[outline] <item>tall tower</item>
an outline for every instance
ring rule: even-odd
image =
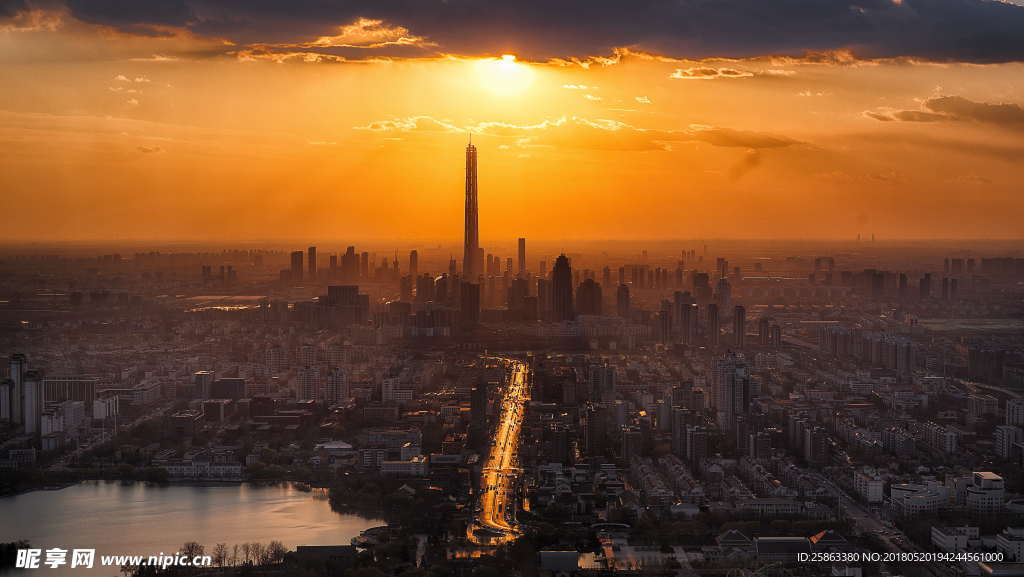
[[[526,271],[526,238],[518,238],[518,268],[517,275],[525,275]]]
[[[465,191],[466,195],[465,214],[463,276],[467,282],[475,283],[483,271],[483,266],[479,242],[478,207],[477,156],[477,149],[470,141],[466,148],[466,176]]]

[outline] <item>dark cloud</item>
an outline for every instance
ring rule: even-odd
[[[189,3],[184,0],[158,0],[135,2],[126,2],[119,0],[64,0],[74,17],[87,22],[115,27],[126,32],[149,35],[163,35],[167,27],[180,28],[191,26],[199,22]]]
[[[0,21],[12,18],[29,8],[25,0],[0,0]]]
[[[66,0],[75,18],[137,32],[158,31],[164,26],[187,28],[198,34],[225,38],[239,44],[289,44],[335,34],[340,27],[364,18],[403,27],[437,45],[423,51],[473,55],[513,52],[527,59],[582,58],[609,53],[616,46],[687,58],[728,57],[849,49],[861,57],[911,57],[940,60],[991,61],[1024,60],[1024,7],[994,0],[640,0],[628,2],[607,0],[525,0],[513,3],[500,0],[152,0],[144,2],[113,0]],[[393,46],[382,46],[377,50],[384,54]]]
[[[1016,104],[995,104],[976,102],[957,96],[946,96],[928,100],[925,105],[934,112],[945,115],[957,120],[965,120],[997,124],[1007,126],[1024,127],[1024,108]]]
[[[973,101],[959,96],[942,96],[925,100],[921,110],[893,110],[865,111],[865,116],[881,121],[926,122],[953,121],[975,122],[995,125],[1014,130],[1024,129],[1024,108],[1016,104],[1008,103],[993,104]]]

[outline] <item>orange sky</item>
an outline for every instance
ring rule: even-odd
[[[313,62],[243,50],[223,52],[223,42],[182,33],[161,37],[135,36],[63,18],[0,27],[0,210],[7,216],[0,237],[4,241],[102,239],[370,239],[404,237],[453,239],[461,235],[463,147],[470,131],[479,150],[481,227],[484,240],[525,236],[535,239],[682,238],[712,237],[850,238],[861,232],[887,238],[1018,238],[1024,206],[1019,183],[1024,147],[1024,66],[1014,62],[997,64],[933,63],[907,59],[861,60],[842,52],[812,57],[684,60],[626,52],[600,62],[527,62],[491,57],[435,57],[353,62]],[[342,33],[367,41],[362,28]]]

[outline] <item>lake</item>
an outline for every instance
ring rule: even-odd
[[[299,545],[349,545],[351,539],[367,528],[382,525],[383,521],[332,512],[324,490],[302,491],[289,484],[266,486],[246,484],[206,486],[161,486],[103,481],[88,481],[59,490],[37,491],[0,499],[0,543],[27,539],[33,548],[96,548],[96,566],[92,569],[46,568],[27,571],[0,571],[0,575],[79,576],[119,575],[117,568],[99,566],[99,556],[119,554],[155,555],[175,552],[187,541],[198,541],[210,555],[216,543],[228,543],[229,550],[234,543],[281,541],[290,551]]]

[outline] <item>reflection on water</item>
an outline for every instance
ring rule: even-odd
[[[92,481],[55,491],[37,491],[0,500],[0,542],[28,539],[33,548],[95,548],[98,554],[154,554],[176,552],[185,541],[195,541],[204,544],[209,552],[216,543],[267,542],[278,539],[290,550],[299,545],[346,545],[364,529],[380,525],[382,521],[334,513],[325,498],[325,491],[301,491],[288,484],[267,487],[246,484],[220,486],[153,486],[142,483],[124,484],[117,482]],[[53,570],[46,568],[46,575],[116,575],[115,568],[87,570],[73,569]]]

